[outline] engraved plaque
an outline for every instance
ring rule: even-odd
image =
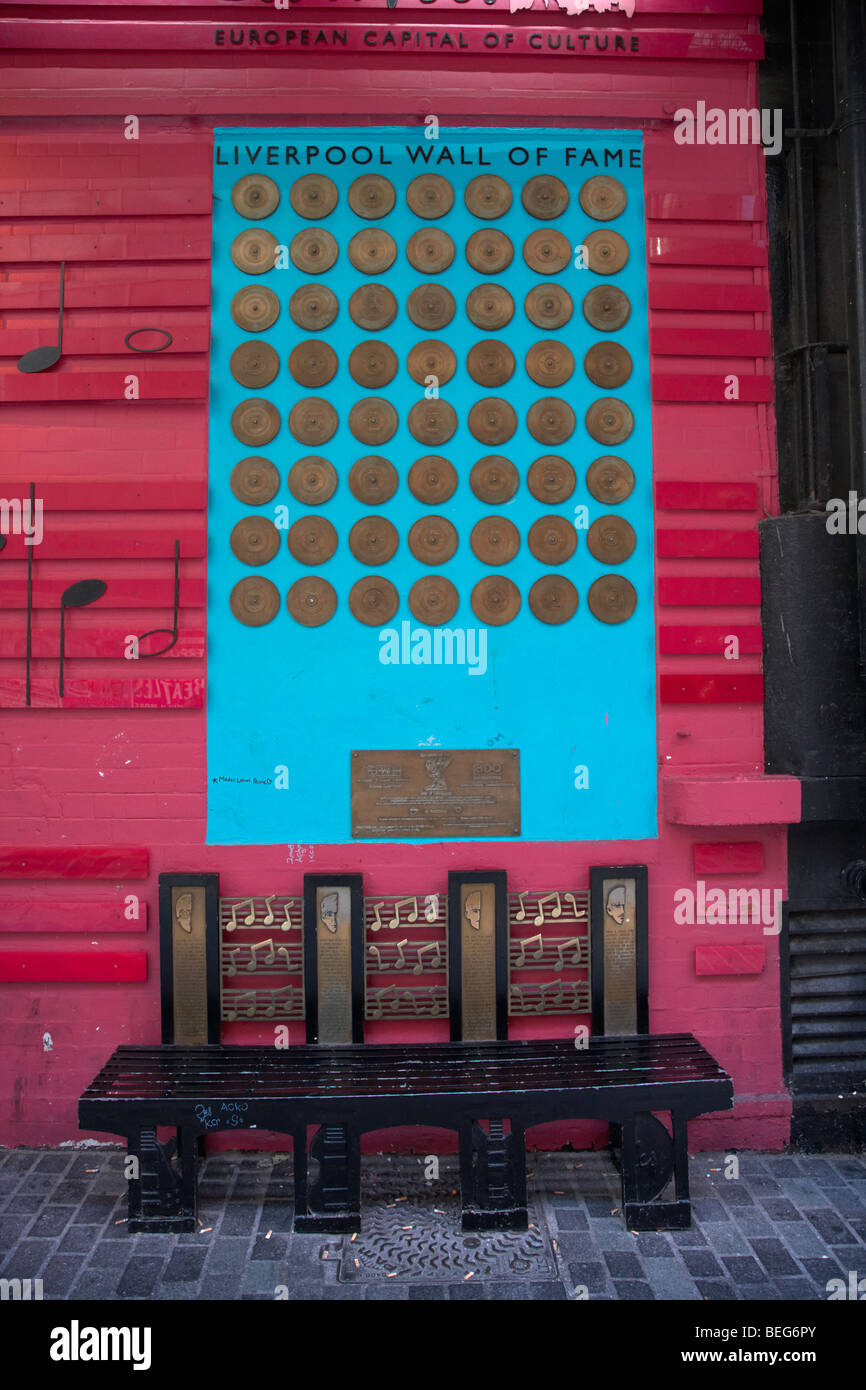
[[[634,1035],[648,1032],[648,1005],[647,866],[595,867],[591,870],[591,972],[592,1024],[594,1032],[616,1035]]]
[[[489,1040],[497,1038],[496,1017],[495,884],[491,883],[463,883],[460,896],[462,1036],[464,1040]]]
[[[220,965],[219,878],[217,874],[171,873],[159,876],[160,971],[162,1043],[183,1045],[213,1044],[220,1042]]]
[[[353,1042],[352,1017],[351,904],[351,896],[349,887],[317,887],[316,892],[316,938],[318,1005],[318,1041],[323,1044]]]
[[[518,750],[435,749],[353,751],[351,755],[351,796],[352,836],[358,838],[496,838],[520,835],[520,759]]]

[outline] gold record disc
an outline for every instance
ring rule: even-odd
[[[564,517],[556,514],[551,514],[537,519],[530,528],[527,539],[529,548],[534,557],[545,564],[554,565],[565,563],[574,553],[577,542],[577,535],[574,525]]]
[[[448,180],[436,174],[425,173],[412,180],[406,191],[406,200],[409,207],[416,215],[431,220],[440,218],[451,210],[454,200],[453,188]]]
[[[473,324],[485,331],[493,331],[503,328],[511,321],[514,311],[514,302],[512,296],[504,287],[494,284],[487,284],[475,287],[466,298],[466,313]]]
[[[371,515],[360,518],[352,527],[349,534],[349,546],[352,553],[361,563],[372,566],[388,562],[397,551],[399,540],[398,533],[394,525],[384,517],[379,515]]]
[[[315,506],[322,505],[333,496],[337,486],[337,473],[332,464],[325,458],[310,455],[297,461],[290,469],[287,480],[290,493],[304,505]]]
[[[584,316],[593,327],[604,332],[612,332],[622,328],[629,318],[631,306],[628,298],[623,291],[611,285],[598,285],[587,293],[583,302]]]
[[[587,376],[594,384],[604,389],[612,389],[623,385],[630,377],[633,367],[631,356],[623,346],[615,342],[601,342],[592,346],[587,352],[584,359],[584,368]]]
[[[604,574],[591,585],[587,598],[588,607],[594,616],[605,623],[614,624],[627,620],[635,610],[637,597],[634,587],[625,577],[615,574]]]
[[[576,422],[574,411],[567,402],[557,397],[545,397],[533,403],[527,414],[527,426],[531,435],[538,441],[547,445],[557,445],[563,443],[573,434]]]
[[[472,179],[466,188],[464,196],[466,206],[472,215],[485,220],[493,220],[502,216],[510,210],[512,203],[512,190],[504,179],[494,174],[482,174]]]
[[[348,255],[352,265],[364,274],[371,275],[385,272],[393,265],[397,254],[397,246],[393,237],[386,231],[378,227],[362,229],[353,235],[348,245]]]
[[[339,304],[336,295],[324,285],[308,284],[298,288],[291,297],[289,307],[291,316],[295,323],[308,331],[321,331],[331,325],[337,316]]]
[[[232,261],[237,268],[249,275],[261,275],[273,269],[275,262],[275,253],[279,243],[273,234],[263,228],[248,228],[239,233],[233,240],[230,253]]]
[[[355,324],[366,331],[379,331],[389,326],[396,316],[398,305],[394,294],[384,286],[372,282],[361,286],[353,292],[349,302],[349,314]]]
[[[541,576],[531,587],[528,598],[530,608],[534,615],[542,621],[549,624],[558,624],[568,621],[576,612],[578,605],[578,593],[572,582],[563,576],[555,574]]]
[[[387,178],[381,175],[369,173],[359,176],[351,185],[348,192],[348,201],[352,210],[357,215],[368,220],[376,220],[387,215],[394,207],[396,199],[394,187]]]
[[[549,331],[563,326],[570,320],[573,310],[573,302],[569,293],[559,285],[548,282],[534,287],[527,293],[524,304],[526,314],[530,321],[538,327]]]
[[[322,274],[332,268],[338,258],[338,243],[331,233],[321,228],[305,228],[298,232],[293,238],[290,244],[290,257],[294,265],[305,274]]]
[[[469,428],[476,439],[485,444],[497,446],[504,443],[513,436],[517,427],[517,416],[513,407],[507,402],[499,398],[488,397],[478,401],[471,407],[468,418]]]
[[[471,597],[471,605],[474,612],[481,622],[486,625],[504,625],[513,620],[521,608],[521,598],[520,591],[514,583],[503,575],[487,575],[474,586]]]
[[[471,548],[477,559],[488,565],[496,566],[508,563],[517,555],[520,547],[520,532],[512,522],[500,516],[488,516],[478,521],[472,530],[470,540]]]
[[[554,229],[537,229],[528,235],[523,245],[523,255],[527,265],[535,272],[543,274],[557,274],[570,264],[572,256],[571,243],[562,233]]]
[[[300,578],[290,588],[287,597],[287,607],[289,612],[296,621],[305,627],[317,627],[329,621],[336,611],[337,603],[337,595],[332,585],[320,576],[308,575]]]
[[[525,360],[526,370],[531,379],[541,386],[547,388],[559,387],[569,380],[574,370],[574,356],[570,349],[558,339],[549,339],[537,343],[528,349]]]
[[[439,385],[447,383],[454,375],[457,365],[456,355],[451,347],[445,343],[434,339],[429,339],[418,343],[410,350],[407,359],[407,368],[412,379],[423,386],[429,384],[427,378],[432,375],[436,377]]]
[[[629,258],[629,249],[626,240],[618,233],[609,229],[599,229],[589,233],[582,239],[587,251],[587,263],[590,270],[599,274],[612,275],[623,269]]]
[[[452,438],[457,428],[457,415],[453,405],[441,399],[425,399],[415,403],[409,411],[408,426],[413,437],[423,444],[432,445],[441,445]]]
[[[232,353],[229,365],[232,376],[243,386],[251,388],[261,388],[271,383],[279,372],[279,357],[275,349],[265,342],[250,340],[239,345]]]
[[[635,480],[633,471],[626,461],[614,455],[605,455],[595,460],[588,469],[586,475],[586,482],[588,490],[595,499],[607,505],[618,505],[632,494]]]
[[[308,220],[315,220],[326,217],[335,209],[338,199],[338,190],[333,181],[323,174],[310,173],[297,179],[290,190],[290,202],[293,209],[298,215]]]
[[[473,233],[467,241],[465,251],[468,264],[483,274],[496,274],[507,268],[513,260],[513,246],[511,240],[505,233],[493,228],[483,228]]]
[[[459,594],[454,584],[442,575],[431,574],[424,576],[415,582],[410,591],[408,601],[411,612],[420,622],[433,627],[449,622],[459,607]]]
[[[566,185],[559,179],[552,175],[542,174],[531,179],[523,186],[521,198],[524,209],[532,216],[540,220],[550,220],[561,216],[566,210],[569,204],[569,194]]]
[[[508,501],[516,493],[519,483],[519,473],[514,464],[508,459],[498,455],[489,455],[477,461],[470,473],[470,485],[474,494],[485,503],[492,505],[501,505]]]
[[[424,274],[435,274],[440,273],[449,267],[453,261],[455,253],[455,245],[453,240],[443,229],[429,227],[418,230],[410,237],[406,247],[407,259],[414,268]]]
[[[604,445],[613,445],[622,444],[631,434],[634,427],[634,418],[632,412],[625,402],[615,397],[606,397],[596,401],[588,408],[585,418],[586,427],[591,437]]]
[[[280,473],[270,460],[261,457],[251,456],[240,461],[233,469],[230,478],[230,485],[232,492],[237,499],[247,505],[259,506],[271,501],[278,491],[280,483]]]
[[[636,542],[636,536],[633,528],[625,518],[615,515],[608,515],[599,518],[591,524],[587,533],[587,547],[594,558],[605,564],[621,564],[630,557],[634,550]]]
[[[392,348],[385,343],[374,340],[367,340],[354,347],[349,358],[349,370],[354,380],[367,389],[379,389],[391,382],[397,372],[398,360]]]
[[[596,220],[607,221],[619,216],[624,210],[627,204],[627,193],[622,183],[609,175],[597,175],[587,180],[582,186],[579,193],[580,206],[586,214]]]
[[[416,287],[410,294],[407,301],[407,311],[412,322],[424,330],[434,330],[443,328],[453,319],[456,308],[454,297],[444,286],[433,283],[429,283]]]
[[[235,211],[249,220],[258,220],[269,216],[279,207],[280,197],[279,188],[272,179],[264,175],[254,173],[243,177],[236,182],[232,190],[231,199]]]
[[[270,289],[257,285],[248,285],[236,292],[231,301],[231,316],[236,325],[248,332],[261,332],[272,326],[277,320],[280,310],[280,302],[276,294]]]
[[[275,617],[280,607],[280,595],[275,585],[263,576],[248,576],[235,583],[230,596],[230,607],[233,614],[244,625],[256,627],[264,625]]]
[[[411,492],[416,499],[427,505],[437,505],[449,499],[456,490],[458,479],[456,470],[449,460],[437,455],[427,455],[415,461],[409,470],[408,483]]]
[[[381,626],[389,622],[395,615],[399,606],[399,597],[395,586],[386,578],[372,575],[363,577],[352,586],[348,600],[350,610],[358,620],[370,626]]]
[[[473,345],[467,356],[467,369],[472,379],[482,386],[493,387],[504,385],[513,375],[515,368],[514,354],[506,344],[498,340],[488,339]]]
[[[275,406],[268,400],[261,398],[248,398],[235,407],[231,416],[231,427],[235,437],[245,444],[256,447],[269,443],[275,438],[280,428],[280,416]]]
[[[336,432],[338,424],[337,412],[326,399],[315,397],[307,397],[297,402],[293,407],[288,418],[289,427],[294,437],[304,444],[318,446],[330,440]]]
[[[354,404],[349,415],[349,426],[354,436],[363,443],[380,445],[390,440],[396,431],[398,424],[397,412],[387,400],[379,397],[367,397]]]
[[[287,536],[288,548],[293,557],[301,563],[312,566],[324,563],[336,552],[338,538],[336,530],[330,521],[320,515],[303,516],[290,527]]]
[[[308,339],[298,344],[291,352],[288,363],[291,375],[298,383],[307,387],[321,387],[331,381],[336,373],[338,365],[337,355],[328,343],[312,339]]]
[[[557,455],[546,455],[534,460],[527,474],[527,484],[532,495],[537,500],[547,505],[557,505],[567,500],[573,493],[576,483],[575,470],[567,460]]]
[[[380,505],[386,503],[394,494],[398,485],[398,474],[393,465],[386,459],[376,455],[368,455],[356,461],[349,472],[348,481],[350,489],[354,497],[365,505]]]
[[[260,565],[268,563],[278,553],[280,545],[280,535],[275,525],[265,517],[259,516],[243,517],[233,528],[230,537],[231,549],[236,558],[248,565]]]
[[[450,560],[456,551],[458,542],[458,534],[452,523],[445,518],[437,515],[430,515],[421,518],[414,523],[409,532],[408,542],[411,553],[423,563],[430,565],[442,564]]]

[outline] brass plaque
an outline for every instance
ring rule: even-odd
[[[461,885],[460,948],[461,952],[461,1032],[463,1040],[496,1040],[496,1018],[495,884],[474,882]]]
[[[518,750],[412,749],[351,752],[351,800],[352,836],[359,838],[454,838],[510,837],[520,835],[520,762]]]
[[[318,1011],[318,1042],[325,1044],[352,1043],[351,898],[350,887],[328,887],[316,888],[317,1007]]]
[[[172,942],[174,1043],[191,1045],[208,1044],[206,930],[206,890],[204,886],[190,887],[172,887]]]
[[[604,946],[604,1034],[637,1034],[636,922],[635,879],[627,877],[604,878],[602,889],[604,910],[603,915]]]

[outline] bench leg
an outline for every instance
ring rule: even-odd
[[[299,1145],[296,1138],[295,1164],[295,1207],[294,1228],[299,1231],[334,1234],[360,1230],[360,1138],[355,1132],[343,1125],[324,1125],[317,1130],[310,1146],[310,1156],[319,1162],[319,1176],[311,1185],[308,1181],[308,1170],[305,1137]]]
[[[632,1230],[687,1229],[691,1223],[691,1211],[688,1193],[687,1140],[687,1122],[677,1111],[672,1113],[674,1136],[673,1143],[663,1125],[650,1114],[635,1113],[625,1118],[622,1124],[621,1180],[622,1186],[622,1210],[626,1226]],[[676,1192],[673,1201],[656,1200],[674,1172]]]
[[[196,1228],[196,1137],[180,1127],[177,1132],[176,1148],[178,1159],[176,1168],[172,1165],[170,1153],[175,1147],[175,1142],[165,1146],[158,1141],[156,1127],[143,1127],[130,1136],[127,1155],[137,1160],[137,1176],[129,1179],[128,1210],[128,1229],[130,1233],[174,1233],[193,1232]]]
[[[465,1124],[460,1130],[460,1162],[462,1209],[462,1230],[467,1231],[492,1230],[526,1230],[528,1223],[526,1185],[525,1130],[520,1126],[512,1125],[510,1134],[505,1134],[502,1120],[490,1120],[488,1134],[476,1123]]]

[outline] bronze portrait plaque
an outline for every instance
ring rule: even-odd
[[[206,937],[206,889],[202,886],[172,887],[171,894],[171,910],[174,1043],[191,1045],[208,1043],[208,1019]]]
[[[352,1020],[351,905],[350,887],[316,887],[316,943],[318,1011],[318,1042],[324,1044],[349,1043],[353,1041]]]
[[[638,1030],[637,1003],[637,971],[636,896],[634,879],[625,876],[602,879],[604,949],[604,1034],[635,1034]]]
[[[462,1038],[468,1041],[497,1039],[496,984],[495,883],[468,882],[461,885],[460,894],[461,965],[461,1010]]]
[[[520,835],[520,759],[518,750],[436,750],[364,750],[351,752],[351,801],[352,835],[356,838],[494,838]]]

